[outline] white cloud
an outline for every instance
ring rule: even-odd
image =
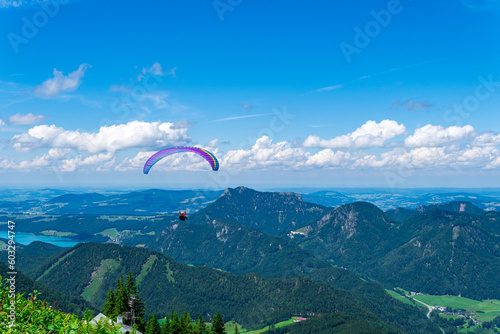
[[[333,138],[329,140],[321,139],[317,136],[313,135],[308,136],[302,145],[304,147],[314,147],[340,149],[359,149],[384,146],[386,142],[405,133],[406,129],[404,125],[392,120],[384,120],[379,123],[372,121],[368,121],[355,131],[351,133]]]
[[[488,145],[500,145],[500,134],[497,134],[490,132],[479,135],[475,138],[473,142],[473,145],[483,146]]]
[[[34,168],[46,167],[53,166],[61,159],[65,157],[70,153],[71,149],[52,149],[47,153],[42,156],[38,156],[31,160],[22,161],[16,166],[13,162],[10,167],[14,167],[18,169],[25,170],[30,170]]]
[[[42,122],[45,120],[45,116],[41,115],[34,115],[31,113],[30,113],[22,115],[23,114],[17,114],[9,116],[7,122],[11,125],[30,125]]]
[[[462,127],[452,126],[445,128],[439,125],[432,125],[428,124],[423,127],[416,129],[413,136],[407,137],[404,142],[406,147],[434,147],[453,144],[454,143],[470,139],[477,133],[472,126],[468,125]]]
[[[133,121],[128,123],[119,125],[104,126],[100,128],[99,132],[93,133],[68,130],[53,125],[49,126],[45,125],[36,126],[32,128],[26,133],[14,136],[12,140],[13,147],[20,152],[26,152],[39,147],[66,148],[71,148],[90,153],[107,152],[113,152],[130,148],[157,147],[186,144],[191,140],[187,134],[189,123],[170,123]]]
[[[241,149],[228,151],[224,156],[221,162],[221,168],[227,167],[228,168],[235,166],[246,168],[279,166],[287,168],[289,167],[294,168],[304,164],[310,154],[299,148],[293,148],[291,143],[285,141],[276,143],[274,144],[268,136],[264,136],[256,140],[256,143],[248,150]]]
[[[328,167],[334,167],[345,166],[349,161],[352,157],[350,153],[348,152],[339,151],[335,152],[330,149],[325,149],[309,157],[305,163],[305,165],[315,167],[321,167],[319,168]]]
[[[64,172],[72,172],[76,171],[78,167],[90,165],[102,164],[104,162],[108,161],[113,158],[113,154],[109,153],[103,153],[95,155],[84,157],[80,155],[74,158],[70,159],[63,160],[61,161],[60,170]]]
[[[56,97],[62,92],[70,92],[76,90],[80,85],[84,76],[85,72],[90,66],[89,64],[81,64],[77,70],[68,74],[67,76],[64,76],[62,71],[57,71],[57,68],[53,70],[54,77],[45,81],[39,86],[35,87],[34,93],[38,96],[42,98],[51,98]]]

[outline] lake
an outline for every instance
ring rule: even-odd
[[[18,244],[27,245],[34,241],[40,241],[52,244],[61,247],[71,247],[77,244],[78,242],[68,238],[49,236],[37,235],[26,233],[20,232],[16,232],[14,241]],[[8,231],[0,231],[0,238],[8,239]]]

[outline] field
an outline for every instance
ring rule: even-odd
[[[398,293],[392,290],[387,290],[386,288],[386,292],[392,296],[393,297],[405,303],[409,304],[413,306],[417,306],[415,302],[410,300],[409,298],[405,297]]]
[[[239,333],[250,334],[259,334],[264,332],[270,329],[270,326],[267,326],[261,329],[257,330],[251,330],[251,331],[244,329],[242,329],[241,325],[238,324],[232,321],[228,321],[230,322],[225,323],[225,332],[228,334],[234,334],[236,324],[238,328]],[[276,328],[279,328],[284,327],[290,325],[294,323],[294,320],[298,317],[292,317],[291,319],[277,323],[278,324],[272,325]],[[161,325],[165,322],[165,319],[162,319],[158,320]],[[207,322],[207,326],[210,327],[211,323]]]
[[[263,328],[262,329],[249,331],[241,328],[242,327],[238,325],[239,333],[252,334],[259,334],[266,331],[270,329],[270,325]],[[294,319],[296,319],[296,317],[292,317],[291,319],[277,323],[278,324],[272,325],[276,328],[280,328],[283,327],[288,326],[294,323]],[[235,323],[231,322],[229,322],[225,324],[225,326],[226,332],[229,334],[233,334],[234,332]]]
[[[464,309],[469,311],[475,305],[476,305],[482,302],[467,298],[455,296],[446,296],[424,295],[416,295],[411,297],[415,299],[432,306],[437,305],[437,306],[450,307],[454,309]]]
[[[500,315],[500,300],[494,300],[496,299],[480,301],[462,297],[445,295],[446,296],[424,295],[415,295],[410,297],[432,306],[438,306],[449,307],[453,309],[462,309],[477,314],[478,318],[481,322],[490,321]],[[406,303],[411,304],[411,302],[394,291],[386,290],[390,295],[397,299]],[[408,292],[402,289],[398,288],[398,290],[408,293]]]

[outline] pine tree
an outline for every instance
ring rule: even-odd
[[[183,334],[183,330],[182,325],[177,313],[174,311],[172,311],[171,315],[171,319],[170,330],[172,334]]]
[[[218,311],[217,314],[213,317],[212,324],[212,333],[217,334],[224,334],[225,332],[225,328],[222,316],[221,315]]]
[[[114,289],[110,289],[107,294],[107,295],[103,308],[103,314],[107,316],[109,318],[113,318],[114,314],[115,302],[115,296],[113,290]]]
[[[156,311],[153,316],[150,315],[149,318],[146,329],[146,334],[161,334],[161,329],[157,319]]]
[[[171,333],[170,326],[170,320],[168,315],[166,315],[165,322],[161,325],[162,334],[169,334]]]
[[[188,312],[185,311],[180,318],[181,326],[185,333],[191,333],[192,331],[192,320]]]
[[[200,315],[197,319],[193,332],[195,334],[207,334],[209,333],[205,322],[202,316]]]
[[[114,316],[121,315],[125,315],[125,314],[129,309],[128,303],[129,299],[129,297],[127,293],[127,290],[123,283],[123,278],[121,274],[120,277],[117,282],[117,287],[115,295],[115,299]]]
[[[146,310],[145,305],[139,296],[139,292],[135,281],[131,272],[129,272],[127,276],[126,283],[124,287],[127,292],[127,299],[130,303],[131,297],[135,298],[133,305],[134,314],[136,318],[135,323],[138,330],[141,331],[145,330],[146,326],[145,315]],[[129,305],[127,310],[131,310]]]

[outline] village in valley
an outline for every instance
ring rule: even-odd
[[[385,290],[394,297],[406,303],[428,308],[427,316],[430,317],[432,312],[437,312],[439,316],[445,319],[451,319],[455,320],[455,325],[469,330],[485,323],[491,322],[496,316],[500,315],[500,301],[495,299],[479,301],[460,296],[442,295],[432,295],[419,292],[406,291],[406,290],[399,288],[392,290]]]

